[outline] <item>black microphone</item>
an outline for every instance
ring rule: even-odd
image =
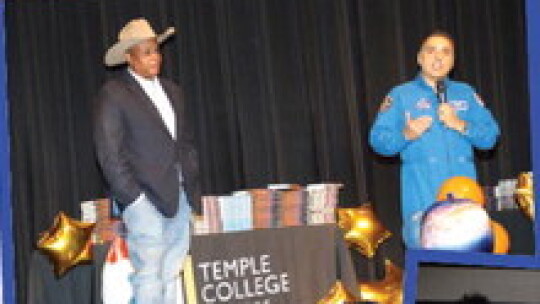
[[[444,80],[438,80],[436,83],[436,92],[438,99],[439,102],[441,103],[445,103],[447,102],[446,95],[446,88]]]

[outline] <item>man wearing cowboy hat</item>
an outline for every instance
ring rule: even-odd
[[[176,303],[176,279],[189,247],[191,211],[200,212],[200,197],[198,161],[190,127],[185,118],[183,94],[179,86],[168,80],[159,77],[162,61],[159,45],[175,32],[171,27],[161,35],[157,35],[145,19],[136,19],[127,23],[120,31],[117,43],[108,50],[104,59],[106,66],[128,65],[120,77],[108,81],[101,89],[96,99],[95,127],[94,136],[99,163],[111,190],[112,195],[122,211],[122,218],[127,228],[127,239],[131,261],[135,270],[132,280],[134,304],[163,304]]]

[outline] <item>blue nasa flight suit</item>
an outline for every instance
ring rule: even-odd
[[[466,176],[476,179],[476,172],[474,162],[473,147],[484,150],[494,147],[499,133],[499,127],[489,110],[485,108],[481,100],[472,88],[464,83],[445,79],[447,100],[457,111],[457,115],[468,124],[464,133],[448,128],[438,119],[437,110],[439,103],[436,93],[419,74],[415,79],[392,89],[381,108],[371,129],[369,138],[370,144],[377,153],[386,156],[392,156],[399,153],[402,161],[401,174],[401,196],[404,242],[410,248],[420,247],[420,220],[424,211],[434,202],[439,188],[443,181],[454,176]],[[433,120],[431,127],[416,140],[407,140],[403,135],[407,111],[412,119],[428,114]]]

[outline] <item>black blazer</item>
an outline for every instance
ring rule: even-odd
[[[143,191],[164,216],[171,217],[177,213],[179,194],[179,169],[183,177],[183,185],[191,205],[195,212],[200,213],[200,191],[198,159],[193,139],[193,134],[190,124],[186,123],[183,94],[179,86],[168,80],[159,78],[175,112],[177,141],[173,139],[167,129],[156,107],[135,79],[126,70],[120,77],[106,82],[96,97],[94,121],[94,138],[98,160],[113,195],[123,208],[132,203]]]

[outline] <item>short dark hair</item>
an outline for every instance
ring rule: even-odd
[[[422,47],[429,38],[434,37],[443,37],[449,40],[452,44],[453,45],[455,45],[455,40],[453,36],[447,31],[440,29],[436,29],[434,30],[433,30],[421,40],[421,42],[420,46]]]

